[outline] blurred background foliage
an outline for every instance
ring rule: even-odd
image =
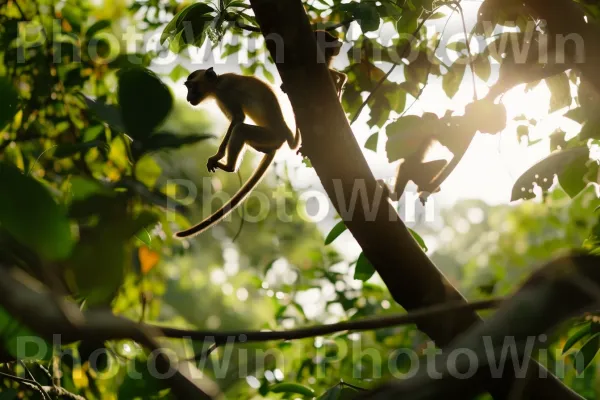
[[[402,311],[370,269],[366,259],[349,259],[343,250],[352,239],[334,241],[344,228],[326,238],[316,225],[292,211],[289,222],[271,214],[257,223],[242,223],[239,214],[191,241],[173,240],[173,232],[201,219],[220,204],[202,204],[202,195],[190,199],[186,190],[235,192],[241,183],[235,173],[212,179],[205,170],[206,159],[215,151],[217,127],[209,113],[192,109],[163,82],[177,83],[187,76],[185,48],[220,45],[222,58],[243,52],[249,58],[240,70],[277,83],[247,2],[226,0],[215,3],[166,1],[0,0],[0,265],[18,267],[87,308],[108,308],[134,320],[184,327],[216,330],[293,328]],[[552,150],[580,149],[542,162],[519,178],[515,199],[532,197],[534,182],[545,190],[541,200],[492,207],[478,200],[465,200],[442,212],[440,225],[416,224],[414,236],[429,248],[433,260],[469,300],[510,294],[542,262],[565,250],[583,246],[595,250],[600,232],[596,210],[600,204],[594,187],[586,185],[598,168],[580,148],[595,145],[598,103],[590,100],[585,86],[574,73],[561,72],[550,85],[554,109],[570,107],[569,115],[583,126],[582,134],[568,140],[562,134]],[[442,38],[428,33],[423,21],[440,19],[460,10],[433,0],[358,2],[332,0],[305,3],[313,24],[337,27],[342,36],[349,24],[358,24],[361,33],[347,52],[361,57],[344,68],[349,77],[342,103],[350,119],[359,113],[367,92],[374,93],[368,105],[371,135],[364,148],[373,152],[385,133],[392,139],[386,150],[390,163],[405,155],[411,131],[398,128],[413,99],[418,98],[430,78],[441,77],[445,93],[452,99],[462,84],[468,67],[457,62],[450,66],[433,56]],[[411,360],[394,352],[405,347],[424,354],[428,338],[411,326],[293,341],[237,346],[214,352],[202,369],[217,381],[229,399],[291,396],[269,392],[277,382],[295,382],[326,399],[350,398],[361,388],[368,388],[387,377],[408,372]],[[169,398],[169,391],[147,373],[141,382],[126,375],[128,367],[144,367],[145,353],[133,342],[92,343],[85,341],[64,344],[60,383],[66,390],[92,399]],[[23,376],[27,373],[46,386],[54,372],[47,355],[15,364],[16,338],[29,332],[17,317],[2,311],[0,318],[2,372]],[[272,202],[283,202],[290,211],[303,205],[283,162],[256,189]],[[567,357],[564,381],[587,398],[596,398],[594,362],[579,377]],[[38,391],[9,379],[0,379],[1,399],[42,398]],[[127,47],[130,26],[147,36],[158,33],[162,44],[151,51]],[[473,69],[481,82],[489,81],[491,52],[487,46],[474,59]],[[398,33],[417,34],[413,42],[400,37],[383,46],[372,33],[384,26]],[[581,324],[566,324],[554,337],[557,354],[580,329]],[[200,353],[204,344],[173,340],[169,344],[184,358]],[[393,64],[406,45],[420,53],[414,60]],[[596,330],[577,335],[569,354],[579,351]],[[255,163],[249,152],[240,169],[241,178],[249,176]],[[469,57],[466,44],[460,42],[443,44],[463,57]],[[251,199],[244,205],[246,215],[256,215],[261,205]],[[402,79],[387,79],[385,68],[400,66]],[[257,38],[256,48],[245,48],[235,37]],[[159,63],[171,51],[179,54],[181,62]],[[185,21],[196,23],[193,36],[182,35]],[[109,348],[111,357],[92,357],[97,348]],[[591,19],[599,16],[597,5],[585,4]],[[473,128],[485,131],[477,117],[471,116]],[[485,0],[483,10],[489,14],[493,1]],[[520,131],[523,137],[532,121],[525,121]],[[410,127],[421,132],[421,117]],[[509,20],[493,15],[500,26]],[[528,21],[517,17],[517,29]],[[556,359],[545,362],[553,370]],[[447,122],[440,118],[438,129]]]

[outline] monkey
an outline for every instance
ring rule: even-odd
[[[341,98],[342,91],[348,79],[346,74],[338,71],[332,68],[331,65],[335,56],[339,55],[343,42],[326,30],[317,30],[313,31],[318,47],[322,50],[325,62],[328,68],[336,89],[338,97]],[[285,93],[286,93],[283,83],[280,88]],[[321,57],[319,54],[319,61],[321,61]]]
[[[286,141],[291,149],[296,149],[300,141],[299,129],[294,134],[286,124],[280,105],[275,94],[267,84],[254,77],[230,73],[219,75],[212,68],[198,70],[190,74],[185,83],[188,91],[187,100],[192,106],[196,106],[206,99],[214,97],[220,109],[230,121],[230,125],[216,153],[207,160],[207,168],[209,172],[215,172],[217,168],[227,172],[236,171],[239,156],[246,144],[258,151],[265,154],[253,174],[233,197],[230,201],[210,216],[191,228],[174,234],[179,238],[194,236],[204,231],[224,218],[245,199],[250,192],[260,181],[271,164],[278,150]],[[251,118],[256,125],[245,124],[246,117]],[[226,163],[219,161],[226,156]]]

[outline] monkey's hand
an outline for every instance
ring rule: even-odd
[[[218,167],[220,157],[216,156],[213,156],[209,158],[207,162],[207,168],[209,172],[215,172]]]

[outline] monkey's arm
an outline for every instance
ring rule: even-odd
[[[207,162],[207,167],[210,172],[214,172],[217,168],[221,168],[220,160],[225,156],[227,148],[231,139],[232,133],[236,126],[244,122],[245,116],[241,108],[233,105],[228,104],[224,104],[228,115],[231,116],[231,122],[225,135],[218,149],[216,154],[210,157]]]

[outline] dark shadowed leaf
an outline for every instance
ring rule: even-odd
[[[125,127],[122,120],[120,111],[118,107],[114,105],[108,105],[104,103],[94,100],[82,94],[82,98],[83,97],[88,107],[99,119],[107,124],[112,128],[119,132],[125,132]]]
[[[364,281],[369,280],[373,276],[376,271],[371,263],[364,254],[361,252],[357,261],[354,275],[354,279]]]
[[[329,389],[318,398],[318,400],[338,400],[341,392],[342,388],[340,384],[337,385]]]
[[[152,72],[143,68],[132,68],[122,71],[119,75],[119,85],[118,92],[119,104],[121,108],[123,121],[127,131],[134,139],[142,139],[149,136],[164,120],[172,108],[173,99],[169,88]]]
[[[160,39],[160,43],[164,44],[167,40],[171,41],[170,46],[171,50],[177,53],[185,48],[186,45],[191,45],[201,47],[206,37],[206,29],[210,23],[214,18],[215,11],[213,7],[204,3],[195,3],[185,8],[177,14],[165,28]]]
[[[74,244],[69,221],[64,211],[54,200],[46,188],[36,180],[23,174],[20,170],[13,166],[5,163],[0,163],[0,189],[3,194],[0,198],[0,224],[18,241],[36,252],[40,257],[50,260],[56,260],[63,259],[69,256]]]
[[[585,153],[575,159],[566,166],[562,171],[558,173],[558,180],[560,185],[571,198],[577,196],[587,185],[584,178],[588,171],[588,166],[589,158]]]
[[[99,140],[93,140],[87,142],[76,144],[65,144],[57,146],[53,154],[53,156],[59,159],[69,157],[79,153],[84,152],[93,148],[99,148],[101,147],[108,151],[108,145],[105,141]]]
[[[580,375],[594,359],[599,349],[600,343],[600,334],[596,334],[583,345],[579,352],[573,355],[576,369]]]
[[[518,178],[513,187],[512,192],[511,201],[522,199],[526,200],[536,197],[533,192],[534,184],[540,186],[543,190],[547,190],[552,184],[554,176],[561,173],[573,162],[583,157],[587,158],[589,155],[589,149],[586,147],[576,147],[556,152],[551,154],[547,157],[533,166]]]
[[[342,234],[347,228],[344,222],[345,221],[341,221],[336,224],[328,234],[325,240],[325,245],[329,245],[330,244]]]
[[[361,2],[355,12],[355,17],[360,26],[363,33],[374,31],[378,29],[380,24],[380,18],[375,3],[367,2]]]
[[[377,150],[377,146],[378,142],[379,134],[377,131],[376,133],[372,134],[367,140],[364,146],[367,149],[376,152]]]

